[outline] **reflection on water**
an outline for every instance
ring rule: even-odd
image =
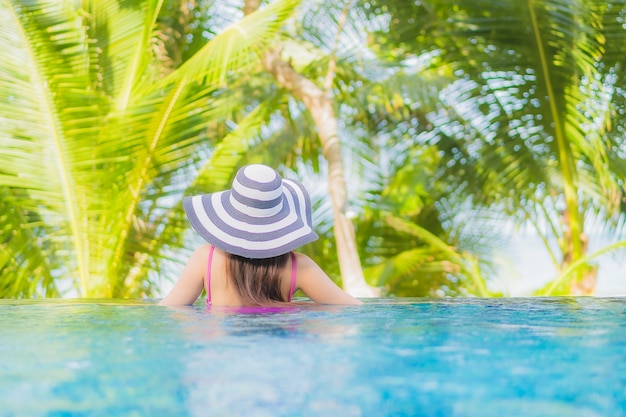
[[[626,416],[626,300],[622,298],[521,298],[517,299],[373,300],[362,306],[336,307],[306,305],[260,311],[198,306],[178,308],[160,307],[154,301],[87,300],[61,301],[0,301],[0,416],[91,415],[137,415],[364,416],[373,415],[482,416],[528,415],[537,416]]]

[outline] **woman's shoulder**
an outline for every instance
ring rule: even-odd
[[[319,265],[311,258],[307,255],[299,252],[295,252],[296,256],[296,266],[299,276],[307,275],[311,274],[318,275],[320,274],[325,275],[325,274]]]
[[[202,244],[195,249],[191,256],[191,258],[207,258],[209,255],[211,251],[212,245],[208,244]],[[216,249],[214,252],[217,251]]]
[[[201,264],[205,265],[208,261],[211,254],[211,250],[213,246],[209,244],[202,244],[196,248],[189,258],[189,262],[196,264]],[[216,247],[213,251],[213,259],[220,257],[219,251]]]
[[[298,252],[293,252],[296,256],[296,260],[298,268],[302,267],[303,268],[307,268],[312,267],[317,265],[308,255]]]

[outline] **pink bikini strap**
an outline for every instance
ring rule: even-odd
[[[292,297],[295,289],[296,275],[297,266],[296,265],[296,256],[294,252],[291,252],[292,268],[291,281],[289,295],[289,302],[293,301],[292,300]]]
[[[212,259],[215,247],[211,246],[208,260],[206,284],[207,301],[207,305],[211,305],[211,289],[210,285],[211,279],[211,271]]]

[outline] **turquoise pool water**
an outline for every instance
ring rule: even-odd
[[[258,314],[216,309],[209,312],[202,306],[177,309],[156,306],[152,301],[0,301],[0,416],[8,416],[481,416],[626,416],[626,298],[519,298],[515,299],[377,300],[358,307],[302,307]]]

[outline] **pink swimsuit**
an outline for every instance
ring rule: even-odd
[[[215,247],[211,245],[209,256],[207,270],[207,281],[206,285],[207,301],[207,305],[211,305],[211,289],[210,285],[211,279],[211,271],[212,259]],[[292,267],[291,280],[289,295],[288,301],[291,302],[293,294],[295,288],[296,274],[296,257],[294,252],[291,252]]]

